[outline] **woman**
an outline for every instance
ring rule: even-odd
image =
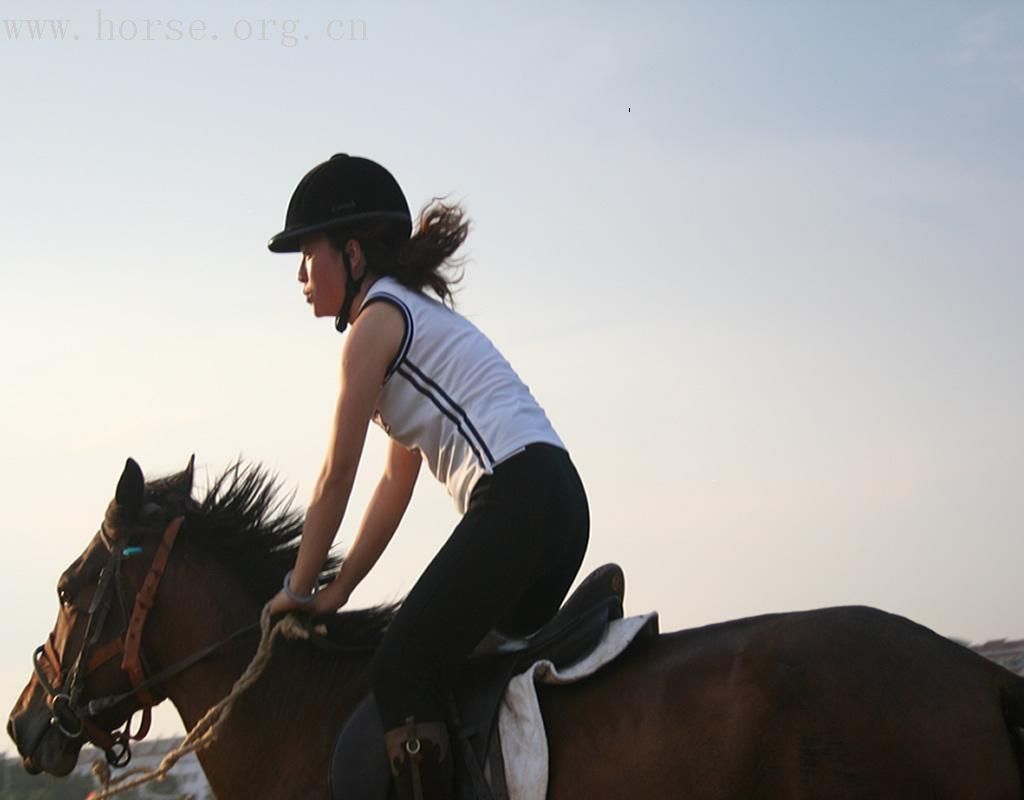
[[[428,799],[451,796],[451,771],[444,699],[456,667],[492,628],[513,636],[530,634],[553,616],[580,568],[589,536],[589,513],[584,488],[564,446],[532,394],[489,340],[472,324],[449,307],[452,283],[443,271],[469,231],[462,208],[436,202],[423,210],[414,236],[406,198],[391,173],[371,160],[339,154],[312,169],[297,186],[287,210],[285,229],[268,242],[272,252],[302,252],[298,278],[315,316],[333,316],[339,333],[352,325],[342,349],[340,390],[326,457],[308,508],[295,567],[270,605],[273,612],[302,609],[324,614],[339,609],[382,554],[407,508],[423,460],[449,491],[463,517],[406,598],[375,653],[370,676],[385,735],[388,754],[401,796],[412,797],[414,782]],[[386,466],[335,581],[314,594],[314,584],[345,513],[371,418],[391,437]]]

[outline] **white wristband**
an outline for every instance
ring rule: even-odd
[[[303,605],[311,605],[314,601],[315,596],[318,591],[316,586],[311,593],[307,595],[299,595],[292,591],[290,584],[290,578],[294,570],[289,570],[284,577],[283,586],[283,592],[289,599],[298,604]]]

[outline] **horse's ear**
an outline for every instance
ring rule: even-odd
[[[167,489],[172,493],[182,498],[187,499],[191,497],[194,480],[194,467],[195,455],[193,454],[190,458],[186,467],[183,471],[172,476],[168,480]]]
[[[132,458],[128,458],[116,489],[115,498],[118,507],[129,519],[137,516],[141,508],[144,496],[145,486],[144,478],[141,468]]]

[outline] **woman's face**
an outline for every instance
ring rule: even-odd
[[[337,315],[344,299],[345,285],[345,271],[341,253],[332,247],[326,235],[322,233],[315,233],[301,238],[301,260],[297,278],[303,286],[303,292],[316,317],[333,316]]]

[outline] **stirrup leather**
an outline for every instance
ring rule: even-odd
[[[404,800],[451,800],[453,781],[448,731],[442,722],[416,723],[414,717],[408,717],[404,726],[385,732],[385,744],[391,769],[399,795]]]

